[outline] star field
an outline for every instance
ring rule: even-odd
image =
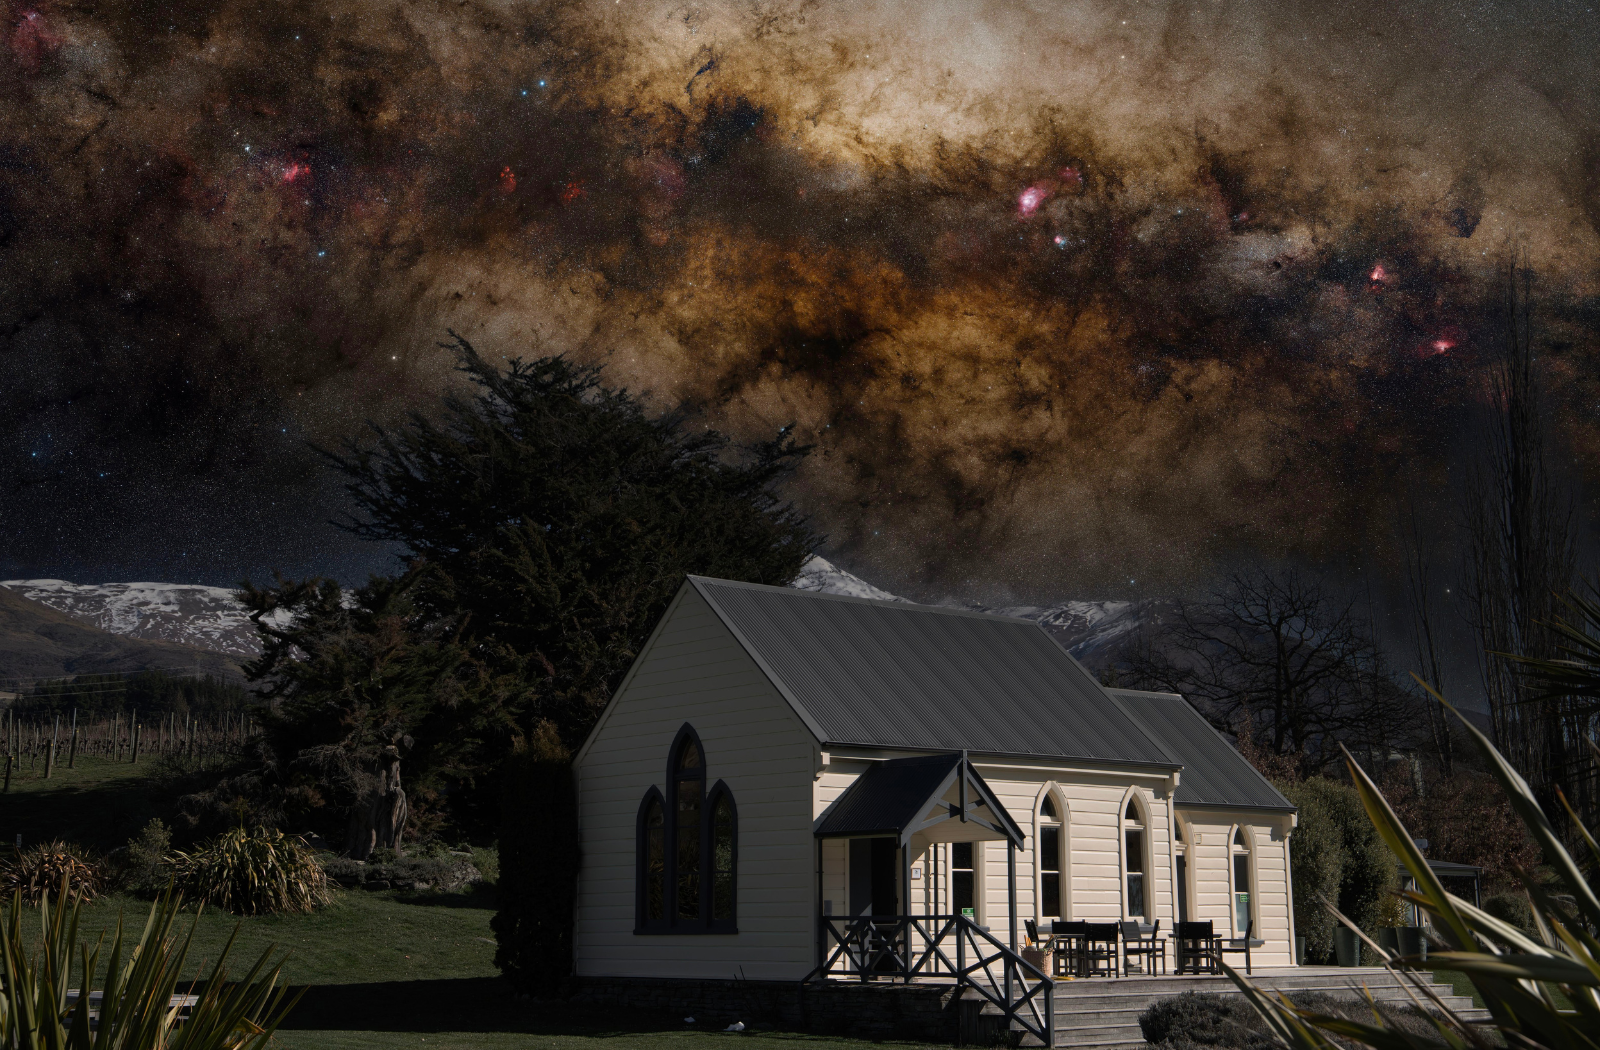
[[[1600,467],[1594,363],[1600,132],[1592,14],[1576,4],[1073,3],[684,5],[343,0],[7,3],[0,13],[0,570],[12,576],[155,577],[224,583],[274,567],[357,576],[388,563],[328,526],[342,499],[306,442],[330,445],[419,409],[458,380],[438,342],[453,328],[491,356],[560,352],[605,364],[607,377],[746,440],[791,423],[817,450],[791,488],[841,554],[895,590],[1042,597],[1172,590],[1240,558],[1381,559],[1402,494],[1447,490],[1451,468],[1474,446],[1485,358],[1497,346],[1497,269],[1515,254],[1533,268],[1555,438],[1579,478]]]

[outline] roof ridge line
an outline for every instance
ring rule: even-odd
[[[820,600],[869,605],[903,611],[916,611],[1005,622],[1038,625],[1036,620],[954,607],[929,605],[905,600],[876,599],[784,586],[778,586],[688,574],[689,578],[699,582],[745,589],[780,593]]]

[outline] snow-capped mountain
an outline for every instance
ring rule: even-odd
[[[904,602],[908,600],[881,589],[840,568],[821,556],[813,555],[803,566],[799,575],[789,586],[794,588],[852,597]]]
[[[1132,640],[1136,632],[1146,624],[1160,623],[1171,610],[1171,602],[1160,599],[1146,599],[1139,601],[1069,601],[1050,606],[992,607],[970,602],[960,606],[971,610],[1034,620],[1054,634],[1073,655],[1093,665],[1120,645]],[[909,601],[875,586],[819,556],[812,556],[791,586],[796,588],[855,597],[895,601]]]
[[[230,589],[209,586],[148,582],[88,584],[46,579],[0,581],[1,586],[107,632],[134,638],[175,642],[245,660],[260,653],[255,628]],[[962,608],[1035,620],[1054,633],[1075,656],[1093,665],[1146,624],[1161,622],[1171,605],[1161,600],[1137,601],[1069,601],[1046,607],[990,607],[968,602]],[[868,599],[909,601],[853,575],[820,556],[812,556],[791,585],[795,588]]]
[[[84,584],[49,579],[0,581],[0,586],[110,633],[136,638],[175,642],[240,658],[254,658],[260,652],[255,630],[246,610],[229,589],[209,586],[148,582]]]

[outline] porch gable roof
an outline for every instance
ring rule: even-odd
[[[894,835],[904,844],[915,832],[930,830],[939,824],[964,818],[987,829],[996,836],[1009,839],[1020,848],[1024,846],[1024,833],[964,754],[955,753],[878,761],[854,781],[816,823],[814,833],[817,838],[877,835]],[[966,811],[963,815],[960,802],[944,804],[944,799],[960,776],[965,778]],[[926,816],[938,805],[940,812],[935,818]]]
[[[688,579],[823,744],[1118,762],[1175,769],[1183,765],[1045,630],[1031,620],[692,576]]]

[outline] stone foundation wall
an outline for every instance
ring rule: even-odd
[[[962,1037],[962,1005],[953,985],[869,983],[831,981],[805,985],[795,982],[585,977],[572,979],[569,998],[573,1003],[616,1006],[660,1014],[680,1024],[685,1016],[696,1018],[695,1029],[720,1029],[735,1021],[770,1025],[789,1030],[870,1038],[884,1038],[954,1043]],[[978,1004],[966,1004],[968,1014]]]

